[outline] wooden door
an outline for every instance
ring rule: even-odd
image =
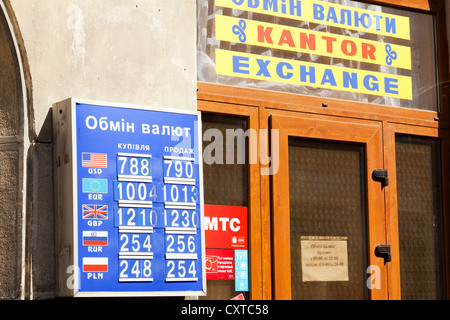
[[[382,183],[373,179],[374,170],[383,169],[382,122],[368,121],[312,115],[302,115],[285,112],[273,112],[270,118],[271,133],[279,135],[279,162],[278,171],[272,175],[273,195],[272,199],[273,265],[273,295],[275,299],[388,299],[386,265],[384,257],[376,255],[376,247],[386,243],[384,192]],[[304,200],[295,201],[291,198],[299,198],[302,193],[308,194]]]

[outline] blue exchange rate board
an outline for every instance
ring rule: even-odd
[[[77,224],[78,228],[77,261],[80,272],[78,292],[94,293],[139,294],[202,294],[205,290],[203,264],[204,253],[203,232],[201,227],[202,201],[201,169],[199,151],[199,115],[110,106],[102,106],[76,103],[77,204]]]

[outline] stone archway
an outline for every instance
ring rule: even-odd
[[[19,56],[8,16],[4,5],[0,2],[0,299],[20,299],[23,294],[22,282],[23,258],[23,241],[22,237],[24,210],[23,200],[25,195],[24,183],[24,101],[23,80]]]

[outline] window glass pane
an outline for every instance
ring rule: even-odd
[[[229,140],[233,145],[234,158],[227,161],[226,147],[227,149],[227,132],[236,132],[236,130],[246,130],[246,120],[241,118],[202,113],[202,125],[204,137],[207,141],[203,141],[204,152],[203,157],[205,161],[203,165],[204,193],[204,201],[208,204],[242,206],[247,206],[247,149],[245,144],[240,145],[236,140]],[[237,157],[244,154],[244,163]],[[242,149],[238,150],[239,145]],[[208,132],[207,136],[204,132]]]
[[[203,145],[203,161],[204,199],[205,205],[215,205],[241,207],[248,207],[248,160],[248,139],[243,138],[243,135],[238,134],[238,138],[231,138],[233,134],[241,132],[244,133],[247,129],[247,121],[243,118],[228,116],[202,113]],[[208,279],[208,272],[207,274],[207,296],[199,298],[205,299],[228,300],[242,293],[245,299],[249,299],[249,291],[236,291],[236,280],[216,279]],[[213,254],[218,256],[218,252],[223,248],[208,248],[207,244],[206,251],[206,255],[212,252],[207,249],[220,250]],[[233,152],[233,157],[227,156],[227,143],[229,147],[228,153]],[[225,249],[233,257],[233,250]],[[218,227],[222,228],[222,224],[218,222]],[[206,269],[208,270],[209,262]]]
[[[445,295],[445,287],[443,229],[442,220],[439,140],[406,136],[396,136],[396,145],[397,187],[400,253],[401,289],[403,299],[443,299]]]
[[[437,110],[436,62],[435,57],[434,19],[432,15],[348,0],[308,1],[255,0],[250,1],[198,0],[198,81],[311,95],[417,109]]]
[[[368,299],[368,291],[365,283],[367,262],[365,191],[364,186],[364,148],[358,145],[291,139],[289,143],[289,188],[290,210],[291,280],[291,289],[292,299]]]

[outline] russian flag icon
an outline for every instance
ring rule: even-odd
[[[86,246],[90,245],[107,246],[108,244],[108,231],[83,231],[83,245]]]

